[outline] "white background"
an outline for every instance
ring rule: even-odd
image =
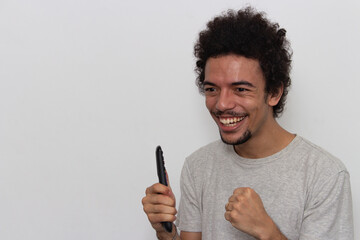
[[[171,182],[175,194],[179,198],[179,177],[184,158],[198,148],[218,138],[217,128],[205,109],[203,96],[199,95],[195,83],[193,48],[198,33],[209,19],[227,9],[243,7],[246,2],[238,0],[184,0],[180,1],[160,0],[147,1],[83,0],[0,0],[0,240],[113,239],[156,239],[143,211],[141,201],[146,187],[157,181],[154,150],[158,143],[162,145]],[[355,0],[334,1],[330,0],[308,1],[258,0],[251,2],[253,6],[268,13],[268,17],[286,29],[294,51],[292,78],[293,82],[285,113],[279,120],[285,128],[310,140],[326,149],[343,161],[351,174],[353,196],[355,227],[360,224],[360,161],[359,157],[360,113],[360,75],[359,71],[360,63],[360,2]],[[360,238],[360,229],[356,228],[355,239]]]

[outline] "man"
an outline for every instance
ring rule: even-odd
[[[262,13],[258,13],[249,7],[237,12],[231,11],[213,19],[201,33],[195,47],[197,81],[199,88],[205,95],[207,108],[218,126],[222,141],[216,141],[198,150],[185,160],[181,178],[181,198],[176,226],[181,230],[179,237],[175,224],[171,233],[166,232],[160,223],[165,221],[173,222],[176,218],[175,198],[170,188],[156,183],[148,188],[142,202],[145,211],[159,239],[181,239],[186,240],[215,239],[219,240],[240,239],[353,239],[352,207],[349,175],[343,164],[337,159],[325,151],[306,140],[285,130],[275,120],[283,110],[290,81],[290,74],[291,55],[289,45],[285,37],[285,30],[267,20]]]

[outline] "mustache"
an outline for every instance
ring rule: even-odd
[[[211,113],[217,117],[219,117],[226,114],[227,115],[229,115],[235,117],[242,117],[248,115],[245,113],[240,113],[233,111],[222,111],[216,110],[218,111],[211,111]]]

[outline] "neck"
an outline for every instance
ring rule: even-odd
[[[266,125],[268,126],[258,132],[254,133],[252,137],[248,141],[244,143],[239,145],[235,145],[234,148],[235,152],[242,157],[251,159],[262,158],[270,156],[282,150],[294,139],[295,135],[290,133],[284,129],[278,124],[273,117],[272,120]]]

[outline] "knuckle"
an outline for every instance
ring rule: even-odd
[[[169,209],[169,212],[170,214],[175,216],[177,213],[177,212],[176,208],[172,207]]]
[[[175,206],[175,200],[171,198],[169,198],[169,206]]]
[[[159,188],[159,183],[154,183],[156,184],[152,185],[152,187],[156,192]]]
[[[142,205],[145,205],[147,202],[147,196],[143,197],[141,203],[142,201]]]
[[[143,204],[143,209],[145,213],[147,208],[146,206],[147,205]]]
[[[232,204],[230,203],[228,203],[225,205],[225,209],[228,211],[232,210],[231,209]]]
[[[154,197],[154,202],[159,203],[163,203],[164,201],[164,196],[160,194],[156,195]]]
[[[153,208],[153,212],[158,213],[162,213],[163,211],[163,206],[161,205],[154,205]]]
[[[152,185],[151,187],[147,187],[145,191],[145,194],[148,195],[148,194],[152,192],[151,191]]]
[[[238,214],[234,211],[231,211],[229,214],[229,219],[231,220],[236,219],[237,215]]]
[[[252,194],[254,191],[252,188],[248,187],[247,186],[244,190],[245,193],[248,194]]]
[[[236,198],[237,202],[243,202],[245,199],[246,198],[242,195],[237,195]]]
[[[156,202],[162,204],[169,206],[174,206],[174,201],[169,197],[165,195],[159,194],[156,197]]]
[[[151,186],[147,188],[146,189],[145,194],[148,195],[156,193],[162,193],[164,190],[163,185],[159,183],[156,183]]]
[[[157,192],[161,192],[165,190],[163,189],[167,187],[165,186],[164,185],[159,183],[155,183],[153,186],[153,187]]]
[[[236,203],[235,205],[234,203],[233,209],[238,210],[240,210],[242,205],[241,203]]]
[[[174,222],[176,220],[176,216],[175,215],[171,215],[171,217],[169,219],[170,222]]]
[[[149,213],[150,211],[149,206],[150,205],[147,204],[143,205],[143,209],[145,213]]]
[[[148,219],[151,223],[155,223],[154,218],[154,214],[147,214]]]
[[[231,215],[230,212],[226,212],[225,215],[225,219],[228,221],[232,221]]]

